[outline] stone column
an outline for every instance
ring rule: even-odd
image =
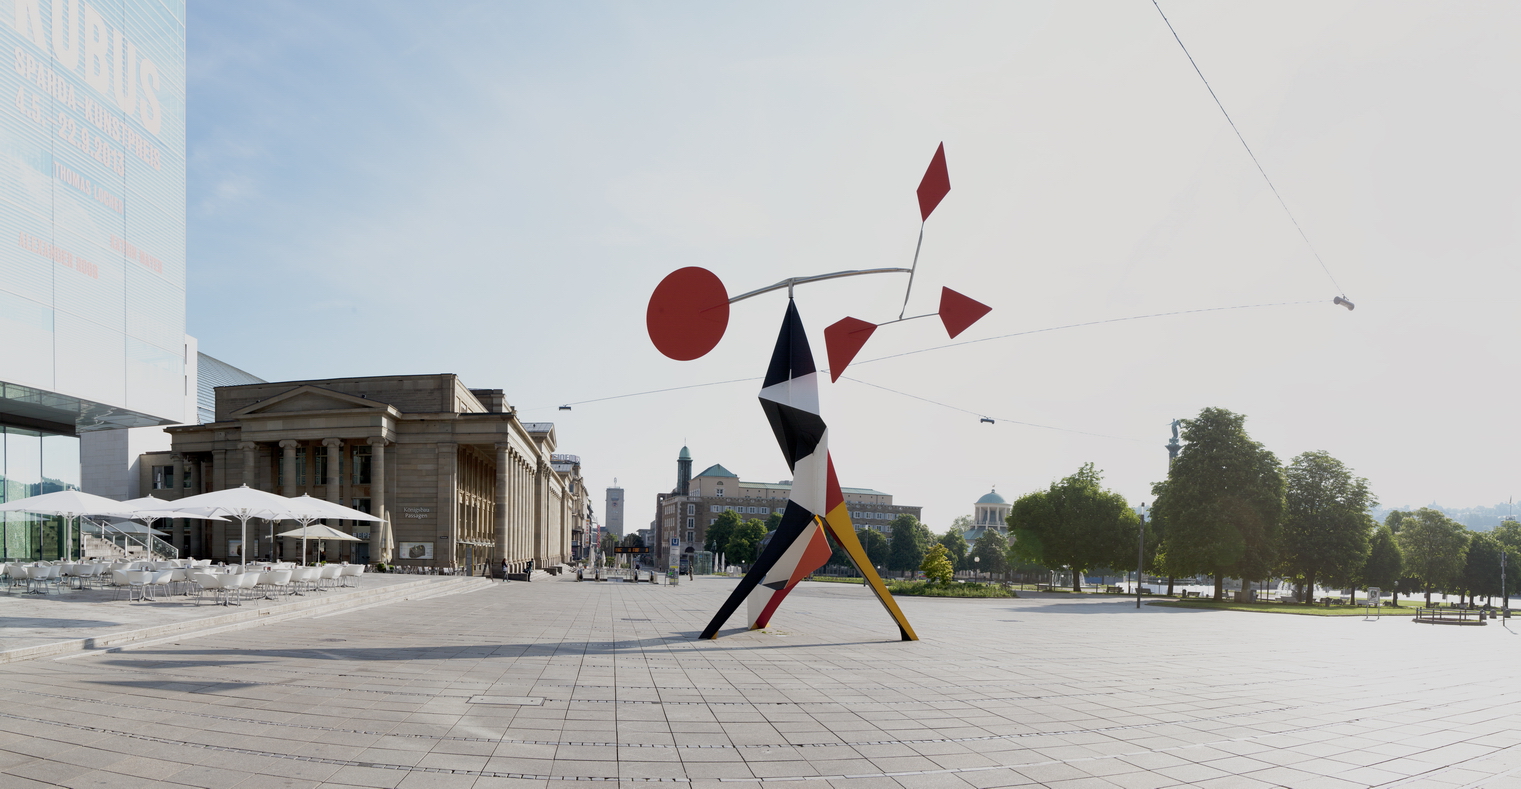
[[[457,521],[456,488],[458,480],[457,444],[440,442],[437,446],[437,469],[436,502],[437,514],[435,536],[435,566],[452,566],[456,561],[455,544],[458,536]]]
[[[251,488],[257,488],[256,464],[257,454],[257,446],[254,442],[244,441],[237,445],[242,454],[242,483]]]
[[[184,456],[179,454],[171,455],[173,480],[170,488],[171,494],[167,497],[171,500],[184,498],[183,481],[186,460]],[[185,519],[170,519],[170,539],[175,548],[179,550],[181,555],[187,554],[185,527]]]
[[[535,571],[545,565],[545,551],[549,538],[549,464],[540,460],[534,471],[534,552],[532,556]]]
[[[282,473],[280,481],[281,496],[291,497],[296,495],[295,473],[296,469],[296,452],[300,442],[288,439],[279,441],[279,446],[283,450],[282,461]]]
[[[510,479],[510,444],[498,442],[495,446],[496,452],[496,483],[494,491],[495,508],[493,512],[495,551],[490,569],[494,572],[500,567],[503,560],[510,558],[508,552],[509,504],[508,487]]]
[[[296,452],[300,442],[293,440],[288,439],[279,441],[279,446],[282,451],[281,474],[278,483],[281,495],[288,497],[294,497],[297,493],[295,481],[296,477]],[[294,553],[293,544],[299,545],[299,541],[292,538],[283,538],[287,556]]]
[[[327,500],[334,503],[341,503],[340,476],[341,454],[342,440],[334,438],[322,440],[322,446],[326,448],[327,462]]]
[[[226,558],[226,521],[212,521],[212,545],[203,547],[205,556],[201,558]],[[213,449],[213,456],[211,482],[213,490],[222,490],[227,488],[227,475],[228,453],[227,449]]]
[[[375,562],[380,561],[382,537],[387,516],[386,497],[386,481],[385,448],[388,441],[382,437],[369,437],[366,442],[371,446],[372,460],[370,493],[371,505],[371,514],[383,521],[370,523],[370,561]]]

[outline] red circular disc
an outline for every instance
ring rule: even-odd
[[[658,350],[669,358],[684,361],[700,358],[716,346],[726,331],[729,314],[727,291],[717,276],[702,267],[686,267],[673,272],[661,281],[650,298],[646,317],[649,336]]]

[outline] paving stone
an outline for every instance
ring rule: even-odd
[[[923,641],[902,643],[865,589],[805,583],[788,599],[768,631],[745,632],[734,619],[717,642],[691,640],[735,580],[708,578],[672,587],[556,582],[516,584],[136,646],[117,652],[12,663],[0,679],[0,785],[263,787],[345,786],[540,789],[591,778],[629,789],[675,779],[694,789],[758,789],[788,782],[819,789],[991,789],[1004,786],[1255,789],[1270,786],[1337,789],[1412,780],[1411,786],[1505,786],[1521,771],[1521,683],[1511,671],[1506,628],[1419,628],[1394,617],[1375,622],[1124,606],[1106,598],[1030,593],[1018,600],[900,600]],[[101,633],[119,627],[120,604],[76,599],[27,600],[33,618],[102,622]],[[533,696],[542,706],[470,705],[473,696]],[[1412,673],[1410,666],[1446,665],[1461,653],[1462,671]],[[1146,644],[1142,659],[1118,644]],[[136,604],[132,616],[151,616],[154,607]]]

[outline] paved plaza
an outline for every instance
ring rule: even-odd
[[[0,786],[135,787],[557,787],[570,780],[616,780],[631,786],[663,781],[735,789],[782,783],[855,789],[960,789],[964,787],[1521,787],[1521,639],[1515,626],[1430,626],[1402,617],[1377,620],[1148,608],[1137,611],[1131,599],[1028,593],[1019,600],[901,599],[922,642],[897,642],[888,615],[859,585],[804,583],[784,604],[769,631],[743,632],[739,616],[715,643],[693,639],[736,581],[709,577],[673,587],[565,580],[475,586],[475,590],[92,654],[37,659],[0,666]]]

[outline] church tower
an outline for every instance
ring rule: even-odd
[[[688,448],[683,445],[678,458],[678,476],[676,493],[683,496],[688,495],[690,490],[690,483],[692,476],[692,459]]]

